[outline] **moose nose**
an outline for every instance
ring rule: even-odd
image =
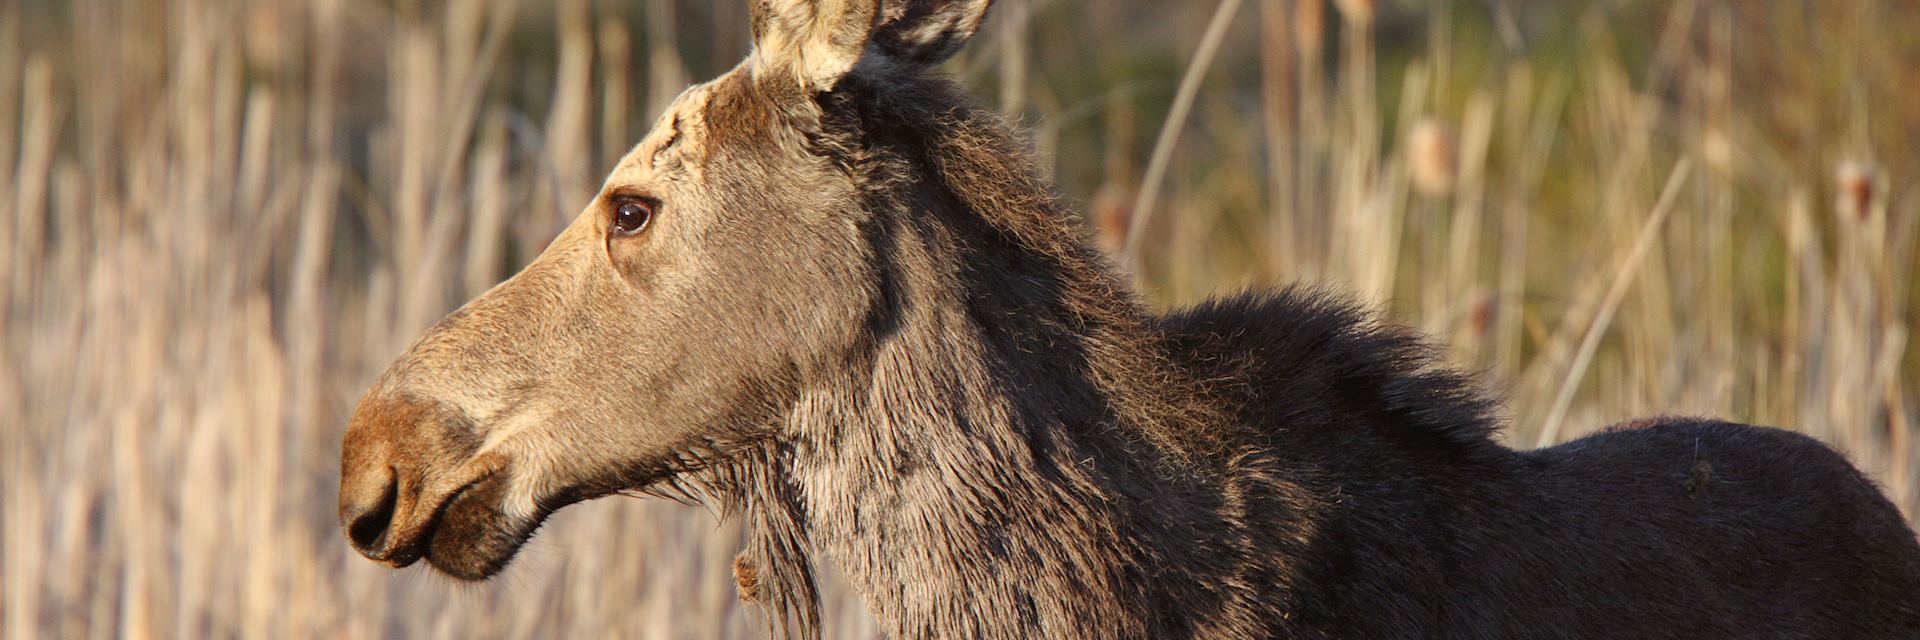
[[[355,410],[343,442],[339,503],[339,517],[349,543],[363,556],[400,567],[418,558],[420,520],[416,502],[423,488],[422,466],[431,462],[417,450],[433,448],[428,440],[444,420],[443,411],[431,403],[375,392],[368,395]]]
[[[398,492],[398,483],[390,466],[377,476],[366,478],[360,483],[369,487],[384,487],[358,493],[377,496],[372,500],[349,500],[344,481],[340,509],[341,519],[351,544],[364,555],[377,560],[385,559],[387,533],[393,518]]]

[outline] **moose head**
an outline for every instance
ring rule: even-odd
[[[743,63],[717,80],[687,89],[615,168],[585,210],[524,270],[457,310],[426,333],[367,392],[352,416],[343,446],[340,515],[352,545],[371,559],[402,567],[423,558],[439,571],[462,579],[484,579],[503,568],[548,514],[568,504],[616,492],[666,487],[724,494],[721,477],[807,421],[796,418],[809,394],[848,372],[871,367],[874,348],[903,294],[884,254],[907,209],[965,209],[954,190],[910,178],[933,167],[923,153],[874,147],[903,144],[910,122],[868,121],[840,103],[856,100],[938,104],[908,95],[941,90],[921,77],[957,51],[982,24],[989,0],[755,0],[752,5],[754,51]],[[870,162],[880,152],[897,164]]]

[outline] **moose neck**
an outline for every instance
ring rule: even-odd
[[[960,309],[935,309],[907,321],[908,328],[876,353],[873,374],[815,425],[827,436],[801,448],[795,472],[807,501],[812,542],[859,586],[872,612],[899,637],[938,635],[986,636],[1097,637],[1127,628],[1142,634],[1163,621],[1152,620],[1157,580],[1178,579],[1164,570],[1226,530],[1206,528],[1208,507],[1197,498],[1205,478],[1175,479],[1165,453],[1134,430],[1137,418],[1123,415],[1123,404],[1161,404],[1157,399],[1122,401],[1109,397],[1099,382],[1097,355],[1024,353],[1006,348],[1017,343]],[[1193,515],[1182,537],[1154,529],[1167,513]],[[1086,349],[1084,337],[1057,336],[1064,351]]]
[[[812,547],[837,564],[862,592],[871,612],[900,637],[1093,637],[1183,635],[1241,628],[1227,612],[1235,595],[1216,578],[1258,566],[1227,541],[1244,521],[1232,503],[1234,430],[1100,257],[1079,240],[1071,221],[1037,179],[1027,183],[1032,192],[965,201],[951,178],[920,184],[916,202],[934,202],[891,222],[878,249],[897,298],[883,314],[868,365],[800,403],[805,435],[794,444],[793,480],[801,489]],[[1005,202],[1025,203],[1035,210],[987,210]]]
[[[874,187],[869,239],[881,282],[867,351],[842,373],[822,376],[795,401],[782,462],[791,505],[780,517],[804,540],[764,543],[766,563],[790,575],[802,570],[783,549],[804,548],[835,565],[857,586],[872,613],[897,637],[1102,637],[1265,635],[1272,631],[1247,614],[1242,578],[1285,591],[1281,558],[1257,556],[1232,540],[1252,535],[1299,539],[1273,520],[1293,513],[1292,506],[1250,496],[1293,496],[1273,488],[1272,459],[1212,394],[1080,230],[1004,122],[987,110],[942,106],[967,103],[948,86],[938,82],[891,92],[845,91],[825,120],[861,127],[861,157],[847,163]]]

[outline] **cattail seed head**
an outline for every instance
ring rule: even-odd
[[[1408,134],[1407,149],[1410,177],[1413,185],[1420,193],[1432,197],[1442,197],[1451,193],[1457,179],[1457,145],[1452,134],[1445,125],[1432,118],[1426,118],[1417,123]]]
[[[1699,153],[1708,167],[1722,175],[1734,174],[1736,157],[1732,141],[1723,128],[1714,127],[1709,129],[1701,136],[1699,144]]]
[[[1880,180],[1878,169],[1872,163],[1860,161],[1845,161],[1840,164],[1836,171],[1836,205],[1838,214],[1853,220],[1865,220],[1873,213],[1878,195],[1877,186]]]
[[[1097,189],[1089,206],[1097,244],[1111,256],[1119,256],[1124,250],[1132,222],[1133,190],[1119,183],[1108,182]]]
[[[1472,336],[1477,339],[1486,337],[1491,331],[1500,311],[1501,299],[1495,292],[1485,288],[1479,288],[1474,291],[1470,299],[1470,306],[1467,317],[1467,323]]]

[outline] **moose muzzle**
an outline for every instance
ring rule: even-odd
[[[368,558],[401,568],[421,558],[441,514],[457,495],[487,474],[468,469],[473,447],[467,445],[473,431],[459,414],[438,403],[374,389],[356,408],[343,443],[339,509],[342,525],[352,546]]]

